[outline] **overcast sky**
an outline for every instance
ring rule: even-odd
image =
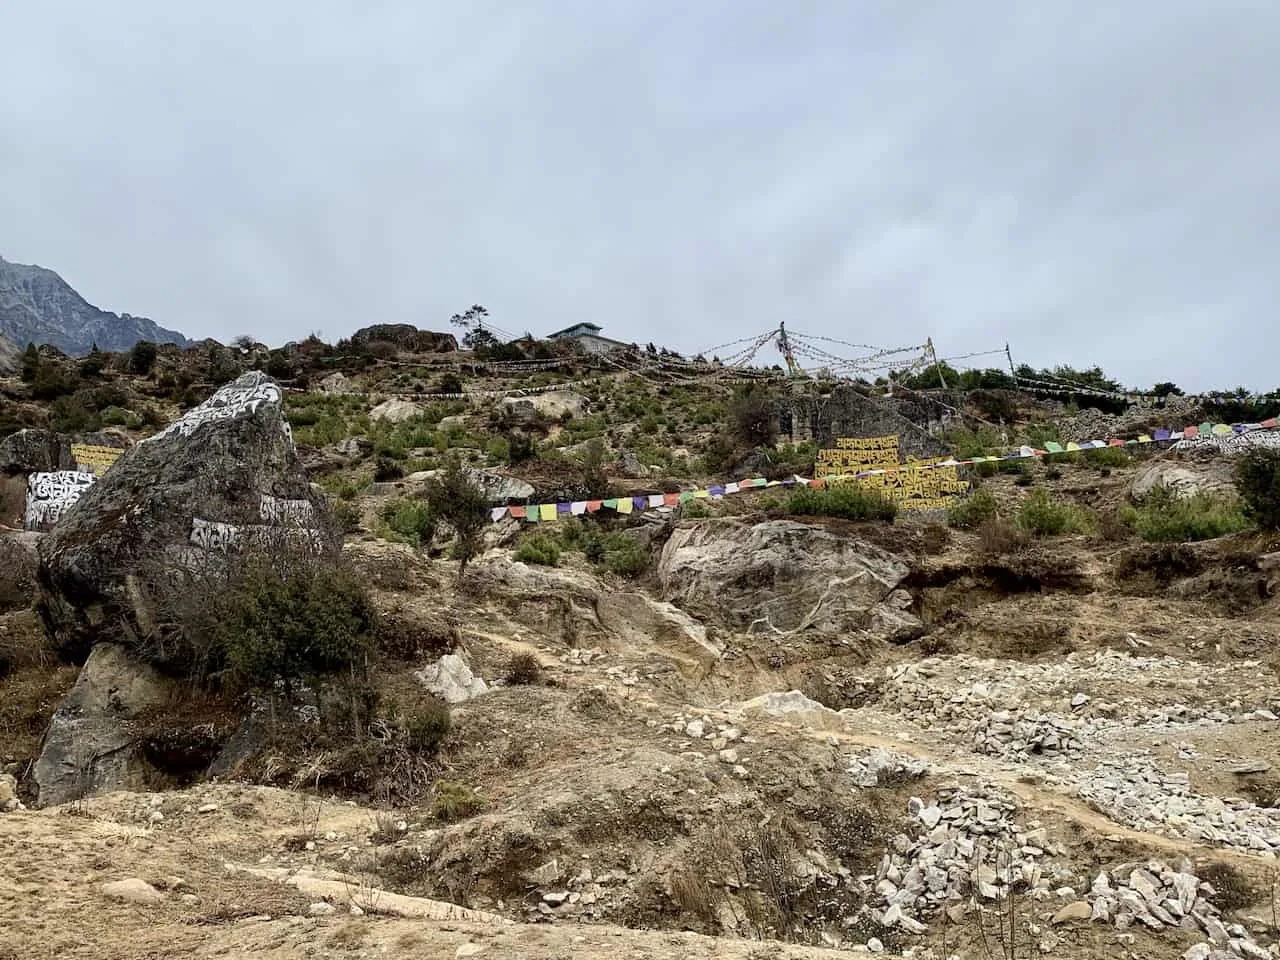
[[[1100,365],[1132,386],[1171,378],[1186,387],[1280,387],[1280,4],[1273,0],[938,0],[739,0],[497,3],[406,0],[220,0],[215,4],[149,1],[49,0],[5,5],[0,86],[0,256],[52,268],[101,308],[144,315],[193,337],[250,334],[275,345],[316,331],[331,342],[370,322],[406,322],[446,330],[450,314],[478,301],[502,328],[544,334],[583,319],[600,323],[608,336],[695,351],[775,326],[890,347],[934,339],[942,356],[1011,345],[1019,363]]]

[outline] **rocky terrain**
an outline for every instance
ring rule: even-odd
[[[993,514],[984,524],[902,513],[891,524],[792,513],[779,487],[691,500],[634,515],[486,522],[464,571],[451,552],[457,518],[428,514],[459,450],[485,505],[698,490],[716,479],[811,468],[812,448],[719,452],[735,388],[648,381],[565,368],[533,375],[451,362],[447,340],[414,337],[412,357],[368,336],[357,354],[174,351],[145,376],[105,365],[120,408],[139,416],[90,435],[48,428],[55,413],[14,379],[2,384],[26,428],[0,439],[5,498],[0,553],[0,832],[0,957],[316,956],[654,957],[1134,958],[1280,958],[1280,537],[1227,519],[1232,533],[1164,543],[1141,537],[1157,487],[1187,499],[1229,492],[1221,457],[1164,450],[1100,461],[1074,456],[976,477]],[[307,583],[314,563],[348,571],[295,610],[306,638],[369,627],[370,647],[326,674],[234,687],[267,667],[291,678],[277,645],[216,647],[223,619],[254,628],[235,597],[269,608],[273,595],[245,593],[233,557],[262,548],[285,583]],[[87,447],[125,451],[42,529],[20,530],[29,475],[66,471]],[[1041,492],[1089,521],[1049,535],[1018,528]],[[1023,397],[1023,415],[1071,434],[1075,413]],[[340,625],[317,617],[334,590],[358,597]]]
[[[95,345],[102,351],[127,351],[140,340],[185,346],[187,342],[181,333],[161,327],[150,319],[105,311],[88,303],[54,271],[42,267],[10,262],[0,256],[0,333],[18,348],[30,343],[51,345],[69,354],[86,355]]]

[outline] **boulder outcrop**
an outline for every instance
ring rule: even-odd
[[[664,598],[703,620],[750,633],[811,631],[837,633],[868,631],[878,637],[895,636],[919,623],[904,607],[903,594],[895,592],[910,570],[898,556],[855,536],[839,536],[820,527],[787,520],[772,520],[752,525],[729,517],[699,521],[676,529],[663,548],[657,571]]]
[[[191,568],[205,557],[222,557],[231,546],[284,532],[312,546],[323,546],[330,534],[320,532],[326,508],[323,497],[313,491],[300,464],[283,411],[281,389],[262,373],[250,372],[223,387],[205,402],[126,453],[61,517],[52,533],[41,542],[38,608],[52,639],[64,656],[82,661],[95,643],[119,643],[131,648],[156,635],[156,606],[167,589],[178,589],[168,572]]]
[[[95,646],[70,693],[61,702],[52,717],[33,775],[39,804],[45,806],[68,802],[88,795],[141,784],[145,766],[139,758],[126,722],[146,710],[164,706],[171,692],[169,684],[153,668],[132,659],[122,647],[112,644]]]
[[[0,474],[23,474],[69,470],[75,469],[69,437],[51,430],[31,428],[18,431],[0,440]]]
[[[1156,461],[1141,468],[1135,477],[1130,489],[1131,498],[1139,502],[1145,499],[1157,488],[1164,488],[1178,498],[1188,498],[1201,494],[1219,495],[1235,492],[1230,465],[1221,461],[1196,462],[1184,460],[1180,462]]]

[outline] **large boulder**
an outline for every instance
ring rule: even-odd
[[[63,803],[96,793],[143,785],[149,767],[140,757],[127,722],[147,711],[163,707],[173,693],[172,684],[150,667],[131,658],[123,648],[112,643],[95,647],[69,694],[62,700],[52,717],[33,774],[39,804],[45,806]]]
[[[681,678],[700,680],[709,675],[724,655],[725,645],[709,636],[706,626],[669,602],[660,601],[639,590],[628,590],[605,584],[593,574],[569,567],[547,567],[512,561],[505,555],[490,555],[475,564],[474,575],[485,581],[483,588],[496,608],[504,610],[511,624],[509,635],[524,642],[585,649],[593,648],[652,674],[667,674],[672,670]]]
[[[544,393],[525,396],[512,396],[504,398],[502,402],[503,407],[516,415],[531,420],[536,414],[556,420],[568,414],[575,418],[581,418],[587,415],[590,409],[589,401],[581,395],[568,390],[552,390]]]
[[[421,330],[410,324],[376,324],[356,331],[351,335],[351,341],[354,345],[366,347],[373,343],[380,342],[390,343],[403,350],[416,353],[454,352],[459,347],[453,334]]]
[[[27,607],[34,598],[38,557],[38,545],[43,534],[36,532],[16,532],[0,536],[0,612],[11,609]]]
[[[903,606],[904,593],[897,590],[910,568],[900,557],[857,537],[837,535],[820,527],[787,520],[772,520],[752,525],[735,519],[724,518],[700,521],[676,528],[662,550],[657,571],[664,597],[699,618],[738,631],[765,633],[812,631],[843,634],[861,632],[885,639],[900,639],[903,631],[920,622]]]
[[[516,477],[473,468],[466,468],[465,473],[472,483],[479,487],[490,504],[507,504],[513,501],[526,501],[535,496],[535,488],[530,484]]]
[[[70,438],[51,429],[22,429],[0,440],[0,474],[19,474],[74,470],[76,465],[72,455]]]
[[[323,497],[313,491],[300,464],[283,411],[281,389],[262,373],[250,372],[222,388],[205,402],[123,455],[60,520],[40,545],[39,608],[51,637],[64,655],[81,661],[95,643],[112,642],[136,648],[159,636],[175,570],[187,570],[225,555],[228,548],[247,542],[297,542],[316,548],[330,541]]]
[[[393,423],[405,421],[421,415],[424,411],[423,406],[412,401],[392,398],[384,401],[372,408],[369,415],[372,420],[383,420]]]
[[[1130,495],[1133,500],[1142,502],[1157,488],[1165,488],[1177,498],[1189,498],[1199,494],[1221,495],[1235,492],[1231,465],[1220,461],[1213,461],[1176,463],[1167,461],[1158,461],[1147,464],[1140,469],[1131,484]]]

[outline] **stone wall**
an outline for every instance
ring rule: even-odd
[[[900,452],[907,457],[922,458],[946,455],[949,451],[937,436],[950,422],[950,414],[945,408],[926,399],[908,401],[864,395],[851,387],[838,387],[829,394],[797,393],[783,400],[778,418],[780,439],[796,443],[813,440],[821,447],[833,447],[837,438],[898,435]]]

